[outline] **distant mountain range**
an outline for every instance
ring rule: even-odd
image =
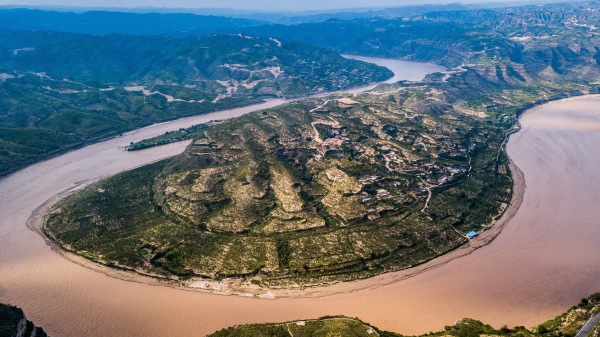
[[[547,67],[562,75],[573,73],[571,66],[580,63],[600,63],[599,47],[595,31],[600,20],[600,0],[570,3],[486,9],[432,12],[404,19],[377,19],[333,20],[295,25],[266,25],[246,28],[245,32],[253,35],[275,37],[283,40],[298,41],[332,49],[341,53],[408,59],[418,61],[432,62],[450,67],[480,62],[482,57],[498,60],[507,58],[514,62],[525,65],[530,73],[537,74]]]
[[[163,14],[155,13],[133,13],[98,11],[93,11],[81,13],[19,9],[5,9],[0,11],[0,29],[22,30],[26,31],[37,30],[65,32],[99,35],[105,34],[150,35],[191,36],[218,33],[238,33],[242,28],[267,23],[254,20],[224,17],[177,13],[167,13]]]
[[[36,16],[42,22],[28,21],[19,24],[25,27],[30,24],[30,28],[43,25],[54,26],[54,30],[73,32],[82,32],[80,27],[66,25],[61,22],[61,18],[73,24],[87,20],[86,15],[78,17],[69,14],[84,14],[88,12],[112,12],[134,14],[194,14],[201,17],[212,16],[243,19],[248,19],[249,22],[240,21],[241,25],[261,23],[294,24],[325,21],[331,19],[339,19],[350,20],[360,18],[391,18],[408,17],[433,12],[480,9],[543,4],[562,2],[576,2],[580,0],[530,0],[526,1],[505,1],[463,4],[458,2],[447,4],[437,4],[433,1],[420,5],[409,5],[385,8],[379,7],[342,8],[334,10],[320,10],[293,12],[285,12],[253,10],[245,10],[229,8],[184,8],[150,7],[121,8],[115,7],[61,6],[30,6],[10,5],[0,6],[0,11],[5,9],[10,10],[39,10],[56,13],[45,17],[32,13],[25,14],[21,18]],[[195,24],[205,29],[235,28],[235,24],[231,26],[220,25],[227,20],[209,20],[207,24]],[[195,18],[200,22],[206,18]],[[107,27],[103,29],[115,29],[115,27]],[[138,18],[134,20],[144,20],[144,18]],[[9,28],[4,26],[0,23],[0,27]]]

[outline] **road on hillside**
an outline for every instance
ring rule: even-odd
[[[599,321],[600,323],[600,313],[598,313],[590,319],[580,330],[577,334],[576,337],[586,337],[588,334]]]

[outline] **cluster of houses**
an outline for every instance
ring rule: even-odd
[[[391,151],[383,155],[384,157],[387,161],[397,163],[402,163],[402,161],[394,151]]]
[[[360,183],[362,184],[366,184],[374,182],[378,180],[379,178],[378,176],[374,175],[363,175],[359,180]]]
[[[449,174],[450,175],[445,174],[438,178],[437,181],[440,185],[446,183],[450,180],[451,180],[454,175],[462,173],[465,170],[459,165],[453,165],[455,166],[443,168],[445,169],[443,170]]]
[[[367,203],[373,200],[373,197],[368,194],[369,193],[362,191],[359,195],[359,201],[363,203]],[[383,189],[377,189],[376,192],[376,198],[382,199],[390,197],[390,193],[387,190]]]
[[[336,151],[341,150],[344,143],[351,140],[351,139],[343,135],[342,130],[343,127],[340,125],[332,125],[328,135],[329,137],[322,142],[321,146],[325,148],[325,150],[331,150]]]
[[[364,191],[360,192],[358,198],[359,196],[359,202],[366,203],[371,202],[374,198],[383,199],[391,197],[390,192],[382,188],[380,188],[375,191],[375,196],[371,196],[370,194]],[[364,175],[358,180],[363,185],[372,183],[380,179],[375,175]]]

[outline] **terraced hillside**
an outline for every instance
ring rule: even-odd
[[[588,298],[584,298],[578,305],[571,308],[563,314],[530,329],[520,326],[512,328],[504,327],[497,329],[474,319],[464,319],[451,326],[445,327],[443,331],[435,332],[423,336],[471,337],[486,336],[529,337],[548,336],[575,336],[588,319],[600,311],[600,294],[594,294]],[[387,337],[397,337],[402,335],[386,331],[382,331],[363,322],[358,319],[338,316],[309,320],[281,323],[245,325],[228,328],[209,335],[209,337],[231,337],[235,336],[254,337],[262,336],[285,337],[293,336],[300,337],[341,336],[348,337],[370,337],[374,336]],[[598,330],[590,331],[590,337],[597,336]]]

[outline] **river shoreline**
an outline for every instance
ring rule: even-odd
[[[513,190],[511,202],[503,212],[500,218],[492,223],[487,229],[465,244],[416,266],[352,281],[285,288],[270,288],[251,285],[241,286],[235,283],[236,279],[226,279],[222,281],[194,278],[185,281],[173,280],[157,275],[150,275],[141,271],[125,268],[112,268],[92,261],[71,251],[66,250],[54,241],[43,227],[47,214],[53,205],[65,197],[86,187],[107,178],[103,177],[88,181],[68,191],[64,191],[56,195],[38,207],[27,221],[27,226],[43,237],[47,244],[56,252],[64,258],[81,266],[120,280],[197,292],[228,296],[237,296],[248,298],[273,300],[288,298],[294,299],[301,298],[319,298],[369,289],[373,289],[402,281],[443,266],[452,261],[471,254],[475,251],[492,243],[501,233],[521,207],[526,186],[524,174],[509,156],[509,162],[511,177],[513,181]],[[599,93],[563,98],[546,102],[543,105],[558,102],[596,97],[600,97]],[[520,116],[541,105],[537,104],[521,112]],[[520,131],[507,133],[507,137]]]

